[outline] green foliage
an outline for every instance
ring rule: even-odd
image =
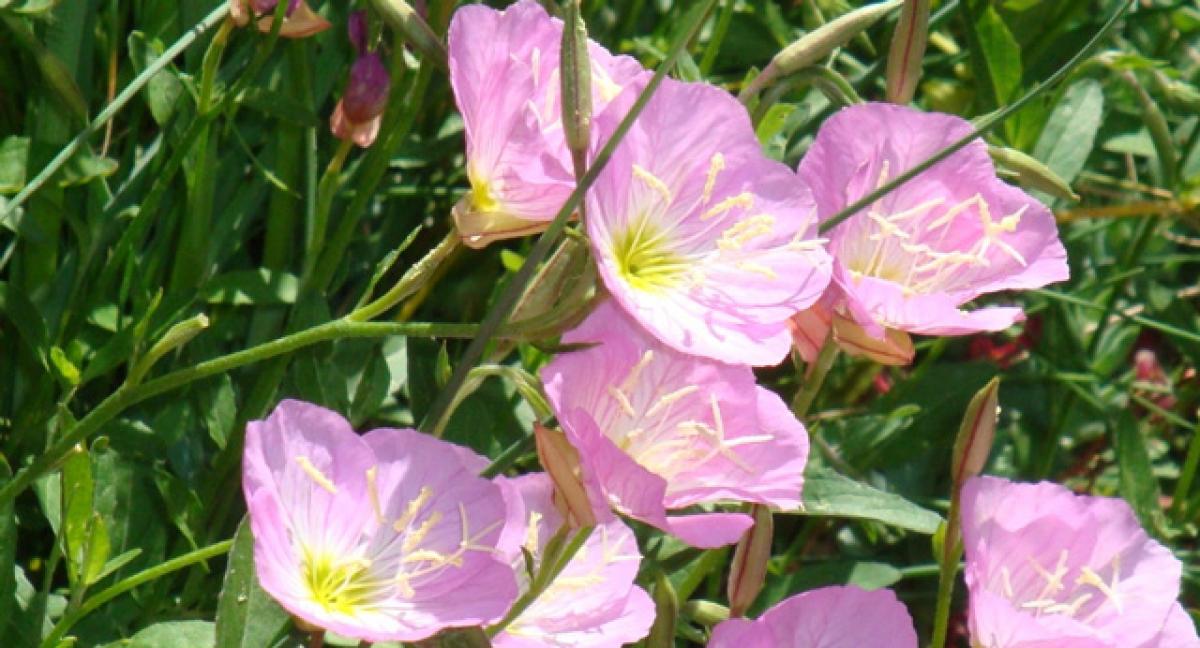
[[[138,581],[65,629],[81,646],[292,646],[305,640],[254,580],[252,541],[238,483],[244,425],[289,396],[337,408],[358,427],[417,426],[460,366],[473,329],[451,326],[479,323],[531,253],[532,239],[455,254],[376,323],[439,322],[413,338],[360,327],[305,337],[305,333],[388,291],[447,232],[450,209],[467,188],[462,130],[444,70],[373,17],[394,83],[379,137],[369,150],[342,149],[327,127],[353,55],[342,28],[353,2],[311,2],[336,27],[309,39],[289,41],[207,19],[225,0],[167,2],[0,0],[0,637],[18,647],[39,645],[54,626],[101,593],[168,561],[234,537],[232,552]],[[1141,2],[1061,85],[1047,88],[987,137],[989,144],[1031,155],[1070,185],[1081,201],[1050,198],[1072,263],[1070,282],[1002,299],[1026,307],[1026,325],[997,335],[918,341],[916,363],[898,370],[840,356],[805,421],[814,438],[803,511],[778,516],[770,574],[752,612],[812,586],[843,583],[896,588],[924,630],[932,623],[937,567],[930,539],[948,513],[952,441],[970,397],[999,372],[1004,375],[996,443],[985,471],[1018,479],[1054,479],[1081,491],[1126,498],[1149,531],[1170,544],[1185,563],[1184,604],[1200,606],[1200,492],[1196,433],[1200,258],[1200,68],[1191,54],[1200,46],[1200,12],[1185,2]],[[962,0],[936,3],[916,106],[979,119],[1037,88],[1087,41],[1121,3],[1113,0],[1051,2]],[[893,15],[847,41],[812,70],[785,79],[751,109],[767,154],[795,167],[823,120],[847,100],[880,100]],[[785,46],[863,2],[722,0],[673,73],[739,91]],[[538,468],[528,437],[536,414],[510,379],[498,371],[472,386],[445,423],[444,435],[520,472]],[[688,600],[723,601],[728,552],[700,552],[651,538],[644,579],[665,613],[649,646],[701,641],[705,630],[686,614]],[[663,61],[697,2],[585,1],[583,17],[593,38],[652,67]],[[535,375],[555,340],[494,340],[481,350],[483,360]],[[760,372],[761,382],[788,396],[798,389],[790,367]],[[174,326],[203,314],[204,330],[152,352]],[[297,340],[203,373],[193,370],[281,339]],[[429,25],[442,36],[455,2],[429,2]],[[1153,351],[1162,375],[1139,375],[1136,352]],[[66,153],[52,175],[38,179],[60,152]],[[15,210],[16,196],[38,186]],[[142,83],[126,101],[118,93]]]

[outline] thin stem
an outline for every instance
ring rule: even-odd
[[[587,189],[594,183],[619,144],[640,114],[695,34],[717,0],[705,0],[693,9],[692,21],[683,32],[683,36],[673,44],[667,56],[599,153],[549,226],[538,239],[523,264],[498,298],[481,323],[479,332],[471,341],[444,388],[438,394],[420,425],[421,429],[427,431],[442,418],[474,366],[480,359],[494,332],[500,329],[539,265],[546,257],[561,235],[569,218],[579,206]]]
[[[706,46],[703,56],[698,66],[702,77],[706,77],[710,72],[720,50],[722,44],[727,34],[735,12],[736,0],[724,0],[713,33]]]
[[[570,562],[592,533],[594,527],[588,526],[577,530],[575,534],[561,552],[543,556],[541,568],[531,583],[529,590],[518,598],[509,611],[499,622],[487,628],[486,633],[489,638],[501,632],[524,612],[544,593]]]
[[[1109,18],[1102,27],[1065,65],[1060,68],[1043,83],[1037,85],[1018,99],[1000,110],[982,119],[973,131],[914,167],[823,221],[818,231],[823,234],[938,163],[946,159],[989,131],[1026,105],[1050,87],[1062,80],[1085,59],[1086,55],[1112,30],[1118,20],[1133,4],[1136,0],[1127,0]]]
[[[816,360],[807,367],[803,384],[794,397],[791,407],[793,413],[799,420],[806,416],[826,378],[838,353],[838,346],[834,340],[831,331],[821,349]]]
[[[353,144],[350,139],[340,140],[335,154],[328,164],[318,184],[316,204],[309,229],[302,274],[303,279],[302,283],[306,283],[316,264],[324,245],[328,220],[334,197],[340,186],[341,171]]]
[[[959,505],[959,489],[957,484],[948,514],[940,567],[933,633],[929,648],[944,648],[948,631],[950,611],[959,563],[963,548],[959,535],[960,517]]]
[[[358,308],[345,317],[350,321],[368,321],[383,313],[413,294],[431,279],[439,267],[461,247],[461,239],[457,231],[452,229],[437,246],[432,249],[420,260],[408,269],[396,284],[387,292],[377,299]]]
[[[229,10],[229,3],[221,3],[194,27],[185,33],[169,48],[149,65],[73,139],[10,201],[0,216],[0,223],[6,222],[27,199],[40,188],[82,147],[92,135],[98,132],[130,101],[139,93],[154,76],[191,45],[202,35],[225,18]]]
[[[1184,505],[1192,486],[1200,461],[1200,420],[1194,427],[1184,465],[1175,489],[1170,510],[1171,517],[1182,524],[1186,510]]]
[[[141,585],[171,573],[228,552],[233,544],[233,540],[229,539],[188,553],[149,568],[117,583],[91,597],[78,608],[61,619],[41,643],[41,648],[53,648],[70,628],[88,614],[114,598]]]

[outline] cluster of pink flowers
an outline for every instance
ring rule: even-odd
[[[841,110],[823,125],[797,172],[764,156],[744,107],[719,87],[665,79],[586,196],[583,228],[608,298],[561,340],[580,349],[555,356],[540,375],[561,430],[536,430],[545,473],[484,479],[485,458],[412,430],[381,429],[359,436],[336,413],[292,400],[247,429],[244,481],[260,582],[286,609],[310,625],[368,641],[418,641],[450,627],[492,626],[495,646],[615,647],[647,636],[656,611],[649,595],[634,583],[642,557],[625,515],[703,549],[736,543],[755,518],[721,508],[730,502],[799,511],[809,444],[805,427],[774,392],[756,384],[753,367],[779,364],[794,346],[810,360],[826,343],[893,364],[912,360],[911,334],[954,335],[1002,329],[1022,317],[1017,307],[960,308],[983,294],[1042,285],[1067,278],[1066,258],[1049,210],[1025,193],[998,180],[983,143],[970,145],[833,228],[828,241],[817,238],[819,224],[969,131],[967,121],[893,105],[867,104]],[[962,504],[973,635],[982,648],[1050,646],[1195,646],[1195,632],[1176,602],[1180,564],[1140,529],[1126,505],[1116,500],[1075,496],[1058,487],[982,478],[967,483]],[[559,52],[563,26],[532,0],[522,0],[501,12],[477,4],[459,9],[449,29],[450,76],[466,129],[469,192],[453,211],[459,234],[473,247],[543,229],[576,185],[560,115]],[[834,586],[787,598],[755,621],[734,618],[715,627],[709,646],[757,648],[791,645],[915,647],[918,641],[908,612],[892,592]],[[595,143],[605,142],[647,83],[647,70],[590,42]],[[557,578],[532,601],[525,600],[553,537],[580,524],[594,529]],[[356,123],[354,101],[382,109],[382,98],[352,84],[338,109],[342,120]],[[364,76],[386,74],[357,29],[352,31]]]

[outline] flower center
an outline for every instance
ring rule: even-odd
[[[1088,612],[1081,621],[1088,623],[1098,614],[1105,603],[1110,603],[1118,614],[1122,614],[1124,607],[1120,590],[1120,555],[1112,559],[1110,580],[1106,581],[1096,571],[1086,565],[1079,568],[1077,578],[1069,578],[1071,570],[1068,566],[1068,553],[1065,549],[1060,552],[1057,562],[1052,570],[1045,567],[1034,558],[1030,557],[1030,566],[1043,584],[1035,595],[1031,589],[1021,592],[1015,591],[1012,584],[1012,575],[1008,567],[1001,567],[1001,583],[1005,596],[1022,608],[1038,616],[1045,614],[1063,614],[1074,618],[1086,608]]]
[[[612,252],[618,275],[628,284],[635,289],[647,292],[658,292],[676,286],[687,272],[688,264],[685,258],[670,248],[665,232],[642,215],[627,229],[616,236],[613,241]]]
[[[314,601],[328,611],[351,615],[367,607],[379,597],[383,584],[370,573],[370,560],[338,556],[326,552],[315,554],[305,549],[301,567],[303,581]]]

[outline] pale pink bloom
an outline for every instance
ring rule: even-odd
[[[817,240],[814,205],[810,193],[784,165],[764,157],[745,109],[730,94],[710,85],[666,80],[655,94],[587,196],[586,225],[603,281],[618,303],[660,341],[680,351],[735,364],[774,365],[787,355],[790,341],[787,318],[812,304],[828,286],[831,259]],[[601,126],[622,116],[625,110],[611,110],[597,120]],[[626,93],[613,107],[631,102],[634,93]]]
[[[256,570],[261,586],[289,612],[311,625],[368,641],[411,641],[425,638],[446,627],[473,626],[499,619],[516,598],[516,582],[507,561],[495,551],[506,519],[504,498],[499,486],[476,475],[488,462],[468,450],[408,429],[378,429],[359,437],[341,416],[318,406],[298,401],[283,401],[266,420],[247,425],[243,470],[243,485],[253,533]]]
[[[867,591],[854,586],[832,586],[804,592],[786,599],[769,609],[758,620],[732,619],[718,624],[713,631],[707,648],[779,648],[785,646],[808,648],[917,648],[918,642],[911,617],[892,591],[887,589]]]
[[[628,527],[617,518],[597,526],[564,570],[540,596],[503,631],[492,640],[496,648],[610,648],[634,642],[646,636],[655,617],[655,606],[648,594],[634,583],[641,561],[636,538]],[[523,593],[529,586],[529,569],[540,570],[546,544],[564,523],[553,502],[553,483],[546,473],[535,473],[512,479],[498,478],[509,499],[510,516],[517,522],[506,527],[501,545],[511,550],[512,563]],[[527,551],[533,562],[528,566],[522,549]]]
[[[536,0],[521,0],[500,12],[482,5],[465,5],[455,12],[448,35],[451,82],[465,125],[467,172],[472,191],[454,208],[455,222],[466,244],[480,248],[497,239],[520,236],[545,229],[575,187],[571,159],[565,142],[561,119],[559,55],[563,25],[560,20],[549,17]],[[632,57],[615,57],[594,42],[588,47],[592,66],[593,112],[598,115],[626,87],[649,75]],[[607,140],[609,131],[593,130],[592,136]]]
[[[1060,485],[1044,482],[1035,484],[1017,483],[993,477],[978,477],[968,480],[962,491],[962,529],[966,559],[965,577],[970,593],[970,626],[974,644],[986,648],[1196,648],[1200,643],[1193,626],[1176,601],[1180,588],[1181,564],[1168,549],[1147,536],[1124,499],[1076,495]]]
[[[644,332],[616,304],[604,303],[576,329],[563,336],[564,344],[595,343],[591,348],[560,354],[541,371],[546,391],[569,441],[578,449],[584,483],[602,521],[612,517],[608,507],[672,533],[693,546],[710,547],[734,543],[753,521],[743,513],[706,513],[668,516],[668,510],[726,501],[753,502],[784,509],[798,508],[809,441],[805,430],[775,393],[757,386],[750,367],[722,364],[676,351]]]
[[[1050,211],[1033,197],[998,179],[983,140],[977,140],[837,226],[829,234],[829,251],[835,257],[832,290],[835,310],[857,323],[875,338],[883,338],[885,329],[929,335],[956,335],[1003,329],[1024,317],[1019,307],[989,307],[966,312],[959,308],[982,294],[1035,288],[1068,278],[1067,258]],[[823,221],[973,130],[969,122],[951,115],[924,112],[891,104],[871,103],[846,107],[824,122],[798,169],[799,179],[810,187]]]

